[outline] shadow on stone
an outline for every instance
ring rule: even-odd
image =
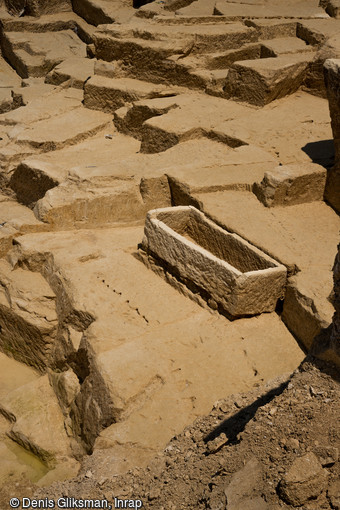
[[[333,140],[324,140],[320,141],[314,142],[309,143],[302,147],[302,151],[306,153],[310,157],[313,162],[321,165],[326,168],[330,168],[334,163],[335,152],[334,151],[334,144]]]

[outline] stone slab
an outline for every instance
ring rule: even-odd
[[[84,90],[84,106],[91,109],[100,110],[109,113],[113,112],[127,103],[131,103],[144,98],[149,98],[160,97],[169,93],[169,88],[163,85],[154,85],[150,83],[128,78],[108,78],[103,76],[95,75],[86,82]]]
[[[0,124],[7,126],[28,126],[40,121],[50,119],[65,112],[65,113],[81,106],[81,97],[78,97],[69,90],[63,90],[59,91],[52,88],[52,90],[48,89],[45,94],[41,94],[41,87],[38,88],[39,97],[34,97],[29,101],[30,97],[26,97],[26,87],[22,89],[24,101],[28,101],[28,104],[18,108],[10,112],[5,114],[0,117]],[[20,94],[20,88],[17,93],[17,89],[14,89],[14,93]],[[33,91],[31,95],[35,95],[35,91]],[[32,87],[27,87],[28,91]]]
[[[6,4],[8,11],[13,15],[20,15],[23,10],[25,14],[31,16],[36,16],[38,17],[43,14],[52,13],[63,11],[71,11],[72,7],[71,0],[52,0],[47,2],[44,0],[8,0]]]
[[[114,1],[106,0],[73,0],[72,5],[73,9],[77,14],[85,19],[89,23],[96,26],[102,24],[127,21],[134,13],[133,7],[123,0],[112,0]]]
[[[46,77],[45,82],[50,84],[59,85],[67,80],[71,80],[70,85],[76,88],[83,89],[85,81],[89,79],[90,76],[94,74],[94,63],[92,59],[74,57],[72,58],[66,59],[55,67],[53,69]]]
[[[0,375],[1,379],[0,392],[0,400],[11,392],[18,388],[22,386],[38,379],[40,375],[37,371],[32,368],[17,361],[9,357],[2,353],[0,353],[0,368],[1,366]]]
[[[7,16],[2,18],[3,27],[5,32],[35,32],[39,33],[54,32],[58,32],[66,30],[71,30],[77,34],[78,36],[84,43],[89,44],[93,42],[93,34],[96,28],[87,23],[84,19],[78,16],[72,10],[67,12],[61,12],[50,14],[43,14],[39,17],[26,16],[20,17]]]
[[[313,52],[293,55],[284,55],[274,58],[266,58],[239,62],[235,62],[230,69],[224,87],[224,93],[225,97],[248,102],[255,105],[263,106],[276,99],[281,98],[296,91],[302,85],[309,63],[313,57]]]
[[[49,34],[13,32],[6,32],[3,36],[1,46],[4,57],[8,60],[22,78],[33,76],[37,77],[44,76],[56,65],[65,59],[76,56],[82,57],[86,57],[86,49],[85,45],[72,30],[68,30],[57,32],[50,32]]]
[[[317,163],[325,167],[332,166],[334,159],[333,139],[330,121],[329,109],[327,100],[299,91],[289,96],[273,102],[260,109],[248,109],[243,116],[241,111],[236,118],[215,124],[215,132],[233,133],[234,137],[243,140],[247,143],[260,147],[278,158],[278,163],[285,164]]]
[[[34,381],[28,383],[13,391],[4,397],[1,402],[1,411],[7,413],[15,418],[14,422],[9,433],[9,437],[18,442],[22,446],[33,453],[46,463],[50,468],[54,468],[58,462],[62,461],[71,456],[70,442],[64,427],[64,418],[52,388],[49,383],[48,374]]]
[[[101,112],[91,111],[81,107],[74,110],[55,117],[50,120],[42,120],[37,122],[30,128],[21,131],[16,138],[16,142],[22,145],[26,145],[44,152],[59,149],[67,145],[71,145],[81,141],[95,134],[105,128],[109,128],[111,119],[109,115]]]
[[[337,34],[339,30],[339,21],[330,18],[322,20],[307,20],[299,21],[297,25],[297,37],[304,40],[309,44],[314,45],[319,45],[324,42],[329,38]]]
[[[51,363],[53,355],[53,345],[56,336],[57,320],[55,296],[41,275],[20,269],[13,271],[8,263],[2,260],[0,269],[1,287],[0,305],[1,329],[0,348],[6,355],[44,372]]]
[[[135,182],[127,180],[121,181],[115,179],[108,182],[101,180],[96,183],[67,182],[47,191],[44,197],[37,202],[34,209],[36,217],[41,221],[49,224],[52,229],[60,230],[101,227],[105,225],[140,221],[144,218],[147,208],[141,196],[139,187]]]
[[[334,310],[331,303],[332,287],[332,273],[331,268],[327,269],[321,267],[313,268],[302,272],[289,279],[282,314],[282,318],[287,327],[308,351],[313,347],[314,338],[330,325]]]
[[[244,20],[246,25],[256,28],[259,35],[260,40],[264,40],[280,38],[292,37],[296,37],[297,23],[298,21],[295,19],[277,19],[273,18],[271,19],[253,18]]]
[[[276,37],[275,39],[268,41],[264,42],[263,45],[267,50],[270,57],[274,56],[278,57],[281,55],[293,54],[300,53],[304,53],[310,51],[314,51],[313,46],[305,44],[306,42],[296,37],[290,37],[282,38]],[[263,51],[263,56],[265,56]]]
[[[105,137],[105,133],[101,133],[83,142],[49,153],[45,153],[25,159],[14,169],[9,182],[10,186],[16,194],[18,200],[25,205],[34,206],[37,201],[45,196],[45,192],[72,177],[82,180],[106,176],[110,176],[114,179],[131,179],[137,172],[136,163],[128,168],[119,168],[118,161],[132,158],[139,149],[139,142],[118,133],[113,129],[108,129],[110,137]],[[117,160],[116,164],[112,164],[112,153],[114,153]]]
[[[340,60],[332,59],[326,61],[324,68],[325,70],[325,79],[331,117],[335,149],[335,165],[328,173],[325,191],[325,198],[336,211],[340,213],[340,113],[339,102],[340,80]]]
[[[144,105],[152,108],[154,104],[159,106],[161,102],[168,107],[171,106],[167,112],[162,115],[152,117],[143,123],[141,132],[142,136],[141,151],[147,153],[161,152],[178,143],[204,136],[219,140],[232,147],[238,147],[247,143],[242,138],[241,129],[238,137],[234,135],[232,130],[217,129],[225,121],[234,119],[249,111],[247,107],[236,103],[232,101],[227,102],[221,98],[207,97],[197,94],[183,94],[175,97],[161,100],[149,100],[149,102],[144,102]]]
[[[269,172],[265,172],[264,177],[261,183],[256,183],[253,189],[259,200],[267,207],[284,206],[323,200],[326,178],[326,169],[320,165],[312,164],[305,164],[303,165],[287,165],[279,166]]]

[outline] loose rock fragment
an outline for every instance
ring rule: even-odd
[[[279,493],[281,498],[288,503],[296,507],[302,505],[308,501],[308,500],[317,498],[326,487],[327,479],[327,473],[321,466],[316,456],[312,453],[308,453],[303,456],[295,460],[291,467],[282,479],[279,485]]]
[[[338,448],[330,446],[320,446],[316,448],[315,448],[314,452],[318,458],[322,466],[330,466],[334,464],[338,461],[339,457],[339,452]]]
[[[257,491],[261,488],[263,474],[261,465],[255,457],[252,457],[243,468],[234,474],[229,484],[225,490],[225,494],[227,499],[227,510],[239,510],[243,509],[254,510],[265,510],[266,504],[263,499],[257,496]]]

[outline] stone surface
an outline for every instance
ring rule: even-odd
[[[40,375],[37,371],[32,368],[9,357],[2,353],[0,353],[0,375],[1,379],[0,392],[0,401],[4,397],[9,394],[16,389],[38,379]],[[8,428],[6,425],[6,430]]]
[[[79,144],[56,151],[33,156],[25,160],[14,170],[9,183],[16,194],[18,200],[25,205],[34,206],[36,201],[44,197],[47,190],[52,188],[72,177],[80,180],[93,181],[92,186],[101,178],[114,185],[114,180],[132,180],[141,185],[140,190],[144,201],[150,209],[171,204],[170,190],[175,204],[193,192],[203,192],[224,189],[251,189],[255,181],[262,179],[264,168],[270,169],[276,167],[276,159],[269,153],[256,147],[249,145],[233,149],[224,144],[208,139],[191,140],[178,144],[164,152],[153,154],[139,154],[140,143],[135,139],[118,133],[112,129],[112,140],[99,133],[94,139],[87,140]],[[112,164],[112,152],[116,155],[116,163]]]
[[[13,239],[27,232],[36,232],[46,230],[45,226],[38,220],[30,209],[19,204],[15,201],[7,196],[0,196],[0,214],[2,226],[0,228],[0,251],[1,257],[4,257],[8,251],[12,248],[13,243]]]
[[[260,490],[263,483],[263,472],[262,467],[255,457],[248,460],[244,467],[233,475],[229,484],[225,489],[225,493],[227,501],[227,510],[238,510],[242,508],[252,510],[256,510],[261,508],[264,510],[268,509],[266,502],[258,496]]]
[[[289,3],[274,2],[273,4],[266,2],[260,2],[245,4],[244,3],[230,2],[226,0],[217,0],[215,7],[215,13],[224,15],[235,19],[240,18],[266,17],[271,18],[288,18],[292,17],[292,9]],[[318,2],[310,2],[303,0],[294,3],[294,17],[313,18],[325,17],[325,13],[321,7],[319,7]]]
[[[69,441],[64,428],[64,419],[58,404],[54,393],[49,383],[47,374],[34,381],[14,390],[1,400],[1,412],[13,418],[14,423],[12,424],[8,435],[26,449],[36,455],[50,467],[54,468],[57,464],[66,460],[71,456],[71,451]],[[71,466],[74,473],[78,472],[73,468],[80,466],[76,463]]]
[[[325,194],[325,198],[336,211],[340,213],[340,109],[339,105],[340,83],[340,60],[327,60],[325,64],[325,78],[331,116],[335,148],[335,166],[328,172]]]
[[[96,34],[95,43],[95,54],[98,59],[110,61],[119,61],[135,78],[156,83],[164,83],[202,89],[206,81],[195,73],[191,74],[191,70],[179,56],[198,55],[235,48],[239,48],[245,43],[257,40],[256,31],[251,27],[247,27],[239,23],[215,24],[182,24],[178,25],[154,24],[148,23],[144,27],[139,24],[133,23],[124,27],[113,26],[104,28]]]
[[[74,11],[85,19],[90,23],[97,26],[97,25],[101,24],[125,21],[133,15],[134,11],[129,3],[123,0],[72,0],[72,6]]]
[[[17,87],[12,90],[13,98],[16,103],[17,107],[26,106],[32,101],[45,97],[45,100],[47,100],[48,95],[57,90],[55,86],[43,83],[43,79],[36,79],[36,82],[31,82],[29,86],[23,86]],[[20,111],[23,113],[23,110]]]
[[[244,192],[226,191],[222,192],[195,194],[206,214],[225,228],[234,231],[287,266],[289,274],[296,273],[298,267],[301,272],[295,276],[296,282],[289,280],[284,305],[283,318],[288,327],[305,346],[309,349],[315,336],[321,329],[330,325],[334,311],[329,299],[332,289],[332,270],[334,258],[331,254],[338,242],[339,222],[338,215],[322,202],[295,205],[290,207],[264,208],[254,195]],[[333,225],[333,234],[328,233],[321,239],[324,224]]]
[[[72,11],[65,12],[61,12],[48,14],[43,14],[38,17],[26,16],[4,16],[2,19],[3,27],[5,32],[31,32],[47,34],[49,32],[58,32],[67,30],[71,30],[78,36],[80,40],[87,44],[93,43],[93,34],[96,28],[87,23],[84,19],[78,16]]]
[[[13,107],[13,98],[10,89],[4,89],[0,90],[0,114],[4,113],[11,110]]]
[[[314,451],[315,455],[318,457],[320,464],[324,467],[331,466],[335,464],[339,459],[339,452],[338,448],[330,446],[319,446],[321,447],[317,447]]]
[[[1,261],[1,297],[0,314],[1,318],[0,347],[3,352],[13,358],[36,368],[41,371],[46,370],[47,366],[52,362],[53,346],[56,337],[58,320],[57,322],[55,295],[41,275],[20,269],[12,271],[8,263]]]
[[[72,5],[71,0],[27,0],[5,0],[6,6],[10,13],[18,15],[24,11],[25,15],[32,16],[39,16],[46,13],[53,13],[65,11],[69,11],[72,9]]]
[[[324,19],[305,19],[298,22],[297,27],[297,36],[305,41],[309,44],[316,46],[321,44],[325,42],[330,38],[338,33],[338,23],[336,20],[332,19],[327,16],[324,16]]]
[[[153,115],[143,123],[141,133],[141,152],[148,153],[162,152],[179,143],[196,138],[206,137],[221,141],[231,147],[237,147],[248,144],[244,139],[245,132],[241,128],[237,134],[232,128],[225,127],[224,121],[227,117],[231,121],[239,116],[246,115],[249,111],[248,107],[230,101],[226,102],[220,98],[204,98],[200,95],[191,94],[145,101],[142,104],[152,111],[153,107],[160,110],[161,115]]]
[[[182,165],[174,161],[165,169],[170,180],[173,198],[175,203],[185,205],[185,199],[190,204],[190,196],[195,193],[202,193],[229,189],[242,190],[251,190],[258,177],[262,178],[264,169],[274,169],[276,165],[276,160],[271,154],[252,145],[244,145],[233,149],[223,144],[208,140],[196,140],[185,142],[164,153],[164,155],[174,152],[175,148],[182,146],[182,154],[185,146],[191,145],[196,154],[201,154],[197,161]],[[205,150],[213,151],[215,155],[215,160],[205,161]],[[149,155],[150,160],[152,155]]]
[[[327,13],[331,16],[335,18],[339,18],[340,16],[340,5],[339,0],[329,0],[325,9]]]
[[[49,376],[51,384],[61,404],[62,408],[69,409],[73,403],[80,390],[80,384],[78,379],[75,373],[71,369],[60,373],[56,372],[50,372]]]
[[[80,142],[105,128],[109,128],[110,124],[110,116],[101,112],[88,112],[82,108],[78,108],[73,111],[65,113],[50,120],[42,120],[37,122],[31,127],[20,131],[16,138],[16,142],[20,145],[27,145],[35,149],[41,150],[44,152],[63,148],[67,145],[71,145]]]
[[[55,66],[65,59],[76,56],[85,57],[86,53],[85,45],[80,40],[73,31],[68,30],[57,32],[52,32],[48,34],[34,33],[8,32],[3,35],[1,45],[2,51],[4,56],[11,64],[22,78],[44,76]]]
[[[329,326],[333,311],[329,298],[332,291],[331,282],[329,271],[322,271],[320,269],[316,271],[311,270],[306,273],[300,273],[294,277],[290,278],[287,285],[285,299],[283,307],[282,318],[287,326],[301,342],[308,351],[312,348],[314,338]]]
[[[291,54],[304,53],[310,51],[314,51],[313,46],[307,45],[305,41],[295,37],[276,37],[276,38],[262,43],[261,54],[261,58],[270,57],[278,57],[281,55],[287,55]]]
[[[94,67],[94,74],[96,75],[103,76],[109,78],[114,78],[117,73],[115,64],[101,60],[95,60]]]
[[[325,489],[327,481],[327,474],[322,468],[316,456],[312,453],[308,453],[294,461],[291,467],[280,482],[279,487],[279,492],[282,499],[296,507],[305,504],[308,500],[317,498],[324,489]]]
[[[261,202],[268,207],[293,205],[323,199],[326,177],[326,171],[323,167],[314,164],[304,165],[286,165],[277,167],[270,172],[266,172],[261,183],[256,183],[254,187],[254,192]]]
[[[66,183],[47,191],[44,198],[38,201],[34,210],[35,214],[39,220],[50,224],[52,228],[57,229],[90,228],[99,224],[103,225],[140,220],[144,218],[147,208],[143,201],[139,188],[134,182],[114,180],[108,180],[106,183],[104,179],[96,184],[80,183]]]
[[[93,60],[84,58],[79,58],[75,57],[73,58],[66,59],[58,65],[54,67],[52,71],[46,76],[45,82],[50,84],[59,85],[67,80],[71,80],[71,86],[73,87],[82,89],[86,80],[88,80],[94,72],[94,64]]]
[[[224,87],[224,93],[225,97],[243,101],[256,105],[263,106],[274,100],[285,96],[297,90],[302,84],[309,62],[312,58],[312,54],[308,54],[286,55],[274,58],[268,58],[256,60],[237,62],[233,64],[229,71]]]
[[[25,127],[33,127],[34,122],[50,119],[59,114],[68,112],[80,106],[81,102],[81,98],[67,90],[49,89],[45,89],[43,94],[39,85],[36,98],[32,93],[33,97],[27,97],[26,91],[30,91],[32,87],[22,88],[20,92],[23,102],[28,103],[12,111],[1,116],[0,123],[6,126],[20,126],[21,130]],[[14,89],[14,93],[18,95],[17,89]]]
[[[164,86],[151,84],[137,80],[117,78],[108,78],[104,76],[95,75],[86,82],[84,90],[84,105],[88,108],[104,111],[108,113],[113,112],[127,103],[131,103],[143,98],[151,98],[160,96],[164,93],[168,92]]]
[[[0,60],[0,88],[3,89],[10,89],[13,87],[20,86],[21,81],[20,78],[9,64],[7,63],[5,59],[1,57]]]
[[[252,27],[256,28],[257,31],[261,40],[272,40],[278,38],[288,38],[296,37],[297,33],[297,20],[293,18],[292,19],[286,18],[277,18],[253,17],[253,18],[245,20],[245,24]]]

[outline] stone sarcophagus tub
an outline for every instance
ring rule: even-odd
[[[279,298],[283,298],[286,284],[287,272],[286,267],[273,259],[237,235],[224,230],[191,205],[151,210],[147,213],[142,249],[184,282],[192,284],[208,301],[212,302],[230,318],[236,318],[274,311]]]

